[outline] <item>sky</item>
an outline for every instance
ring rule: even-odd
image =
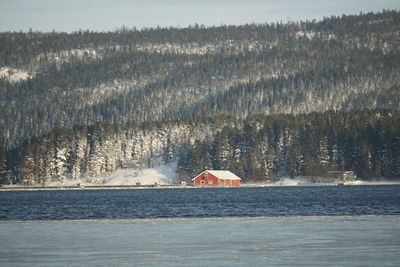
[[[384,9],[400,10],[400,0],[394,0],[63,0],[0,0],[0,32],[9,31],[26,31],[30,29],[49,32],[54,30],[70,32],[80,30],[108,31],[117,29],[123,26],[140,28],[147,27],[167,27],[171,26],[178,27],[185,27],[196,23],[208,26],[225,24],[230,25],[237,25],[249,23],[261,23],[282,22],[304,20],[321,19],[325,16],[348,14],[357,14],[361,12],[380,11]]]

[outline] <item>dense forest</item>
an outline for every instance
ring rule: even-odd
[[[138,29],[125,27],[112,32],[77,31],[73,33],[51,32],[0,32],[0,160],[1,183],[45,183],[55,180],[76,179],[84,176],[93,181],[118,168],[124,168],[146,164],[150,166],[161,156],[164,161],[177,160],[179,177],[184,179],[205,168],[230,169],[246,180],[271,181],[280,176],[323,175],[329,170],[352,170],[365,179],[376,177],[399,178],[399,155],[393,148],[398,148],[400,137],[398,115],[400,104],[400,12],[384,10],[384,12],[327,17],[320,21],[311,21],[233,26],[205,27],[197,24],[186,28],[166,28]]]
[[[46,184],[52,182],[65,183],[66,179],[78,180],[85,176],[89,183],[102,183],[104,177],[119,168],[152,167],[157,163],[177,162],[177,176],[180,181],[188,181],[196,174],[206,169],[220,169],[231,170],[243,178],[243,182],[272,182],[279,177],[294,177],[301,176],[324,177],[330,170],[351,170],[364,180],[380,177],[395,179],[400,176],[400,112],[384,110],[362,110],[364,111],[312,113],[305,115],[261,115],[244,119],[237,119],[233,117],[200,118],[177,121],[121,125],[99,124],[55,131],[40,138],[36,138],[6,153],[0,154],[0,159],[2,163],[0,171],[2,183]]]

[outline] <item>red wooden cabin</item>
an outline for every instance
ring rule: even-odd
[[[241,178],[240,178],[231,172],[230,171],[220,170],[206,170],[198,175],[192,179],[194,187],[195,186],[240,186],[240,184]]]

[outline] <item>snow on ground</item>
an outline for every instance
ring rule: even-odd
[[[152,168],[145,167],[141,166],[134,168],[119,169],[106,176],[99,179],[100,183],[90,183],[86,181],[86,177],[79,180],[71,180],[67,179],[65,183],[60,184],[60,183],[56,181],[46,184],[46,186],[75,186],[79,184],[84,185],[111,185],[115,186],[122,185],[156,185],[154,184],[162,185],[166,185],[171,184],[176,176],[176,162],[172,162],[168,164],[162,164],[158,163]]]
[[[309,40],[313,39],[316,34],[315,32],[311,31],[299,31],[295,33],[295,37],[297,38],[304,37],[308,38]],[[318,34],[322,34],[322,38],[326,39],[327,40],[336,39],[336,35],[334,34],[320,33],[316,33]]]
[[[281,186],[304,186],[315,185],[315,183],[312,183],[308,181],[304,180],[300,178],[293,179],[291,178],[281,178],[281,179],[274,184],[274,185]]]
[[[368,181],[354,180],[356,181],[346,182],[343,184],[348,185],[389,185],[400,184],[400,181],[386,180],[382,180]]]
[[[152,168],[141,166],[134,168],[119,169],[108,175],[100,178],[98,183],[91,183],[87,182],[85,177],[79,180],[71,180],[67,179],[65,183],[61,184],[56,181],[46,184],[46,186],[76,186],[80,184],[83,185],[107,185],[111,186],[130,185],[172,185],[176,177],[177,162],[172,162],[168,164],[163,164],[161,160],[157,160],[156,165]],[[315,183],[306,178],[300,177],[291,178],[283,177],[273,183],[242,183],[241,187],[292,186],[319,186],[338,185],[334,182],[330,183]],[[388,185],[395,184],[400,185],[400,181],[386,180],[377,178],[376,180],[368,181],[357,180],[349,182],[345,182],[344,185]]]
[[[334,182],[330,183],[315,183],[308,180],[305,178],[298,177],[294,178],[282,178],[278,181],[273,184],[269,184],[275,186],[309,186],[328,185],[336,185],[338,184]],[[356,180],[354,181],[344,182],[344,185],[383,185],[400,184],[400,181],[395,181],[380,179],[376,179],[378,180],[368,181]]]
[[[311,31],[305,31],[307,32],[302,31],[298,31],[298,33],[297,31],[295,35],[297,38],[302,37],[307,37],[308,39],[312,39],[315,35],[315,33]]]
[[[58,64],[69,62],[71,62],[72,57],[73,58],[77,58],[81,60],[85,58],[95,59],[97,58],[101,58],[101,54],[96,51],[95,49],[91,48],[85,48],[81,49],[63,50],[53,53],[49,53],[45,55],[43,54],[39,55],[36,59],[38,61],[42,58],[50,62]]]
[[[21,81],[26,80],[29,78],[33,77],[33,75],[27,71],[20,69],[13,68],[7,67],[4,67],[0,68],[0,78],[4,78],[9,80],[11,82],[15,83]]]
[[[138,182],[141,185],[151,185],[158,184],[162,185],[167,184],[171,184],[176,175],[175,173],[176,167],[176,162],[168,164],[156,166],[153,168],[133,168],[121,169],[117,170],[110,175],[104,178],[104,185],[136,185]]]

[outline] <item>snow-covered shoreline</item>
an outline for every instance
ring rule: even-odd
[[[0,185],[0,191],[21,191],[62,190],[108,190],[139,189],[137,190],[144,189],[192,189],[215,188],[233,188],[233,187],[219,186],[207,187],[187,185],[173,184],[158,184],[154,184],[138,185],[107,185],[103,184],[77,185],[44,186],[38,185],[27,186],[23,185]],[[279,182],[275,183],[261,183],[257,184],[253,183],[243,184],[239,187],[234,187],[235,188],[243,188],[266,187],[277,187],[310,186],[322,187],[325,186],[338,186],[337,184],[331,183],[309,183],[299,184],[283,182],[283,183]],[[400,181],[364,181],[356,180],[358,181],[348,182],[344,183],[344,186],[366,186],[389,185],[400,185]]]
[[[180,184],[176,176],[177,162],[175,161],[164,164],[161,160],[157,160],[152,167],[145,166],[141,165],[136,167],[122,169],[118,169],[111,173],[103,177],[98,177],[95,182],[89,180],[85,177],[78,179],[67,179],[64,183],[56,182],[52,182],[42,185],[38,184],[34,185],[24,185],[20,184],[10,185],[0,185],[0,191],[13,190],[93,190],[116,189],[139,189],[192,188],[209,188],[211,187],[194,186],[190,183]],[[357,180],[349,182],[340,183],[333,181],[322,183],[314,182],[306,177],[298,177],[292,178],[286,177],[282,177],[272,183],[255,183],[249,182],[241,184],[241,187],[247,188],[256,187],[281,187],[304,186],[322,186],[353,185],[399,185],[400,181],[394,181],[379,179],[372,181],[367,181]],[[219,186],[214,186],[211,188],[222,188]]]

